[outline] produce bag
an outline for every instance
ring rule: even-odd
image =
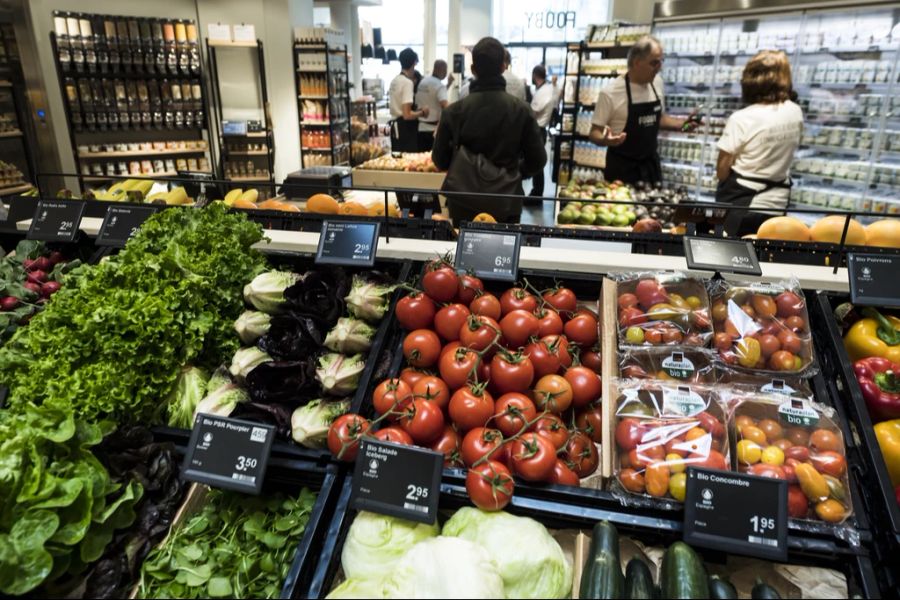
[[[717,382],[717,375],[713,365],[712,355],[708,350],[682,347],[628,347],[619,354],[620,377],[632,379],[656,379],[694,384],[699,383],[711,384]]]
[[[618,379],[612,384],[617,391],[616,409],[614,466],[616,479],[623,489],[629,493],[684,502],[687,466],[726,470],[730,469],[726,414],[718,394],[713,387],[697,384],[688,386],[654,380],[650,381]]]
[[[680,273],[667,272],[655,273],[625,273],[616,278],[620,346],[674,346],[679,345],[699,347],[708,346],[713,335],[710,319],[709,301],[703,281]]]
[[[833,411],[829,408],[812,402],[811,398],[788,397],[781,394],[746,394],[736,391],[732,393],[736,399],[729,427],[735,441],[734,464],[736,470],[756,475],[785,479],[789,482],[788,499],[789,517],[839,523],[846,520],[852,512],[845,447],[842,434],[833,417]]]
[[[715,330],[714,345],[722,364],[733,369],[766,374],[792,374],[806,376],[813,374],[813,350],[806,301],[798,281],[794,279],[788,282],[736,284],[722,280],[713,281],[710,287],[713,324]]]

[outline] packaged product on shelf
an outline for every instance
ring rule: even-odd
[[[635,379],[658,379],[678,382],[711,384],[717,382],[717,376],[710,351],[705,349],[695,348],[646,347],[629,347],[624,349],[619,354],[620,377]]]
[[[669,272],[624,273],[618,276],[616,293],[618,306],[619,346],[634,346],[679,345],[701,347],[708,345],[713,336],[707,292],[702,281],[681,273]]]
[[[658,498],[674,499],[680,502],[684,500],[686,487],[686,469],[690,466],[724,470],[730,470],[728,435],[726,428],[726,412],[719,394],[714,388],[700,384],[682,385],[672,382],[617,379],[612,388],[616,390],[613,465],[618,484],[628,492]]]
[[[812,340],[805,298],[797,280],[779,283],[758,283],[738,284],[719,280],[711,283],[712,315],[715,332],[714,346],[721,361],[730,368],[773,374],[809,374],[813,361]]]
[[[832,409],[812,402],[811,397],[805,398],[757,394],[736,390],[731,392],[730,398],[734,405],[729,427],[735,443],[734,466],[739,471],[789,481],[788,502],[789,516],[793,518],[819,520],[831,523],[842,523],[852,512],[846,455],[842,432],[836,422]]]

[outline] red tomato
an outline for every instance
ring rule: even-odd
[[[599,402],[585,407],[576,414],[576,429],[583,432],[593,441],[597,443],[602,443],[602,408]]]
[[[620,309],[619,316],[619,323],[620,327],[628,327],[646,323],[648,319],[643,311],[635,306]]]
[[[450,352],[454,352],[463,345],[458,341],[453,341],[455,342],[450,342],[444,345],[441,350],[439,361],[446,353]]]
[[[413,394],[435,403],[443,410],[448,406],[450,398],[450,390],[446,383],[438,377],[429,375],[420,379],[412,389]]]
[[[542,296],[544,300],[559,312],[565,314],[571,314],[575,312],[577,308],[577,300],[574,292],[570,289],[563,287],[556,287],[545,292]]]
[[[403,409],[403,405],[411,400],[412,391],[408,384],[400,379],[395,378],[382,381],[375,389],[373,393],[373,405],[375,410],[378,415],[383,415],[391,411],[394,413],[387,417],[389,421],[395,421],[400,418],[400,413]]]
[[[451,398],[448,411],[450,417],[460,431],[467,431],[476,427],[483,427],[493,417],[494,402],[490,394],[482,386],[468,385],[455,391]]]
[[[528,424],[536,418],[537,414],[536,407],[530,398],[522,393],[513,392],[502,395],[495,404],[493,422],[496,428],[500,430],[504,436],[510,437],[524,430]]]
[[[537,406],[542,410],[548,410],[555,413],[560,414],[566,410],[572,405],[573,395],[572,388],[568,381],[563,377],[558,375],[545,375],[538,380],[534,387],[534,395]]]
[[[422,280],[422,283],[425,293],[434,300],[441,303],[451,302],[456,296],[458,289],[458,277],[455,271],[451,267],[437,261],[429,266]]]
[[[499,430],[485,427],[476,427],[466,433],[461,442],[460,450],[463,463],[469,467],[486,455],[491,453],[490,460],[496,460],[500,462],[505,462],[507,449],[503,447],[503,435]]]
[[[442,307],[436,314],[434,320],[434,328],[439,335],[446,341],[456,341],[459,339],[460,329],[465,323],[470,313],[469,309],[463,304],[455,303]]]
[[[484,290],[484,284],[480,279],[472,275],[464,274],[458,277],[458,288],[456,298],[457,302],[468,305],[475,299],[478,294]]]
[[[538,337],[543,337],[549,335],[559,335],[563,333],[564,326],[563,321],[560,315],[557,311],[550,308],[540,308],[534,313],[539,321]]]
[[[460,447],[461,441],[459,435],[451,425],[445,425],[442,435],[430,445],[430,449],[443,454],[445,458],[444,463],[444,468],[454,468],[463,466],[460,451]]]
[[[498,341],[501,334],[501,328],[492,318],[478,315],[470,315],[462,325],[459,332],[459,340],[462,345],[478,352],[485,350],[496,340]]]
[[[492,294],[488,293],[484,293],[473,300],[468,306],[473,314],[486,316],[498,321],[501,317],[501,306],[499,300]]]
[[[628,453],[629,464],[634,467],[646,467],[658,462],[664,460],[665,454],[664,446],[660,445],[649,446],[649,445],[639,451],[637,448],[630,450]]]
[[[332,424],[329,429],[327,440],[329,451],[338,459],[351,463],[357,456],[359,445],[359,440],[368,430],[370,426],[370,421],[355,413],[348,413],[337,418]]]
[[[505,315],[500,322],[500,326],[505,340],[510,348],[518,348],[526,345],[530,337],[538,335],[540,324],[538,318],[530,312],[522,310],[513,310]]]
[[[710,450],[708,455],[694,454],[690,454],[685,462],[690,466],[702,467],[704,468],[722,470],[729,470],[724,457],[720,452],[714,450]]]
[[[615,433],[616,442],[620,448],[627,451],[635,448],[642,439],[643,429],[638,419],[627,417],[619,420],[616,426]]]
[[[598,374],[602,373],[602,364],[601,355],[598,347],[594,346],[592,349],[583,351],[580,355],[580,359],[581,365],[588,368]]]
[[[444,417],[440,407],[434,403],[422,398],[415,398],[407,408],[405,414],[399,419],[399,424],[412,438],[416,444],[426,445],[434,441],[441,436],[444,429]]]
[[[406,367],[401,372],[399,378],[412,389],[419,380],[429,375],[428,372],[411,367]],[[442,350],[442,356],[444,351]]]
[[[804,518],[807,516],[809,508],[808,500],[799,485],[788,485],[788,513],[791,518]]]
[[[554,467],[548,479],[549,483],[561,485],[578,486],[579,484],[579,478],[577,474],[569,468],[563,460],[557,459],[554,465]]]
[[[784,451],[786,459],[793,459],[802,462],[806,462],[810,460],[810,451],[808,447],[804,446],[793,446]]]
[[[403,344],[403,353],[408,364],[415,367],[428,367],[434,365],[439,357],[441,348],[441,344],[440,340],[435,332],[427,329],[421,329],[410,332],[405,338]]]
[[[439,367],[440,376],[452,391],[464,386],[467,381],[475,380],[475,373],[481,361],[478,355],[474,351],[461,347],[451,352],[447,352],[440,358]]]
[[[372,435],[377,439],[383,441],[391,442],[403,445],[413,445],[413,439],[408,433],[399,427],[395,426],[390,426],[379,430]]]
[[[777,307],[777,315],[782,318],[786,318],[792,316],[801,316],[805,309],[805,303],[803,299],[793,292],[787,291],[778,295],[775,300]]]
[[[474,505],[485,511],[495,511],[500,510],[507,506],[514,492],[514,481],[508,468],[497,461],[488,461],[468,471],[466,479],[466,490]]]
[[[637,298],[634,294],[630,293],[624,293],[619,296],[618,301],[618,307],[621,309],[637,306],[638,302]]]
[[[597,319],[587,314],[582,313],[577,315],[565,324],[564,331],[566,336],[570,342],[583,347],[592,347],[598,340],[599,332],[599,328]]]
[[[584,407],[593,402],[601,397],[602,389],[600,376],[589,368],[582,366],[568,368],[564,375],[565,380],[570,384],[572,391],[572,404],[576,409]]]
[[[724,425],[714,416],[705,411],[698,414],[696,418],[700,423],[700,427],[709,433],[715,438],[723,438],[725,431]]]
[[[778,335],[778,339],[781,345],[781,349],[795,354],[799,354],[803,345],[801,339],[792,331],[788,329],[783,329]]]
[[[513,354],[506,351],[500,351],[493,358],[491,362],[490,381],[491,389],[500,395],[510,392],[523,392],[528,390],[534,378],[534,368],[529,358],[524,353],[517,353]]]
[[[537,298],[523,288],[515,287],[509,289],[501,295],[500,299],[501,309],[501,315],[505,315],[514,310],[524,310],[528,312],[532,312],[537,308],[538,304]]]
[[[782,467],[763,463],[757,463],[750,466],[748,470],[749,473],[754,475],[778,479],[786,479],[786,475]]]
[[[512,442],[510,449],[510,460],[513,472],[529,482],[546,481],[553,470],[556,459],[556,449],[548,439],[535,433],[527,433]]]
[[[580,478],[584,478],[590,475],[596,471],[599,465],[599,454],[594,444],[586,434],[579,432],[575,432],[570,438],[566,445],[566,460],[567,464],[576,474]]]
[[[817,471],[838,478],[842,477],[847,472],[847,460],[840,454],[833,451],[824,451],[810,455],[810,460]]]
[[[542,340],[538,340],[531,343],[525,348],[524,353],[530,360],[534,368],[535,376],[540,377],[544,375],[557,373],[561,366],[560,361],[558,356],[550,351],[546,343]]]
[[[408,330],[425,329],[431,328],[435,315],[435,306],[433,301],[429,297],[422,293],[412,293],[399,300],[396,307],[395,312],[398,321],[403,328]]]
[[[553,445],[556,449],[560,449],[564,447],[569,438],[569,431],[559,416],[552,414],[545,414],[533,425],[532,431],[550,440]]]
[[[561,366],[564,368],[570,367],[573,361],[569,348],[569,340],[563,335],[556,336],[552,335],[541,338],[541,341],[546,343],[549,350],[558,357]]]

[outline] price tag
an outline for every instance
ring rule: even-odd
[[[60,201],[38,200],[27,236],[28,239],[59,242],[72,242],[76,237],[83,213],[85,209],[85,201]]]
[[[689,544],[766,559],[785,561],[787,557],[787,481],[727,471],[688,467],[687,475],[684,521],[684,541]]]
[[[444,458],[442,454],[430,450],[371,439],[362,439],[353,476],[353,495],[351,501],[354,508],[430,524],[436,521],[440,486],[440,480]]]
[[[688,269],[721,271],[760,276],[762,273],[756,251],[751,241],[692,237],[685,236],[684,243]]]
[[[256,495],[260,493],[275,433],[273,426],[201,413],[196,416],[182,470],[182,479],[208,484],[213,487],[235,490]]]
[[[900,279],[897,275],[900,268],[900,255],[848,253],[848,272],[852,303],[867,306],[877,306],[900,307]]]
[[[143,223],[147,219],[156,212],[157,208],[148,206],[136,207],[129,207],[109,206],[96,240],[98,246],[124,247],[126,243],[137,231]]]
[[[252,24],[233,25],[233,38],[235,42],[256,42],[257,40],[255,32],[255,26]]]
[[[325,220],[323,223],[315,260],[315,264],[324,264],[370,266],[374,265],[380,227],[380,223],[376,221],[333,221]]]
[[[515,281],[517,277],[521,239],[521,235],[517,232],[495,232],[461,229],[455,256],[455,266],[458,271],[472,271],[478,278],[505,281]]]

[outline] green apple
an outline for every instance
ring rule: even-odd
[[[578,217],[576,221],[578,224],[587,225],[593,224],[595,218],[593,212],[582,212]]]
[[[629,225],[628,217],[624,214],[617,214],[614,218],[612,224],[617,227],[624,227]]]
[[[609,226],[613,222],[614,218],[613,214],[608,211],[601,211],[603,212],[598,212],[594,220],[594,224],[597,225]]]

